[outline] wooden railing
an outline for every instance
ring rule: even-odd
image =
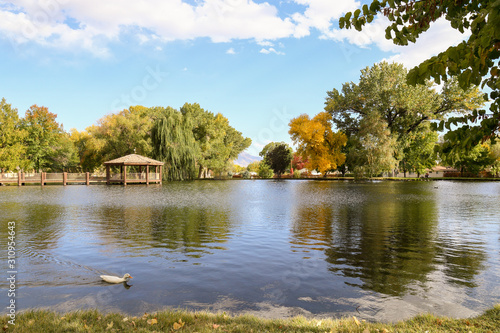
[[[0,185],[7,184],[16,184],[20,186],[27,184],[39,184],[43,186],[49,184],[61,184],[65,185],[70,184],[83,184],[88,185],[92,184],[107,183],[106,174],[92,174],[88,172],[84,173],[69,173],[65,172],[61,173],[47,173],[43,172],[39,173],[29,173],[20,172],[16,173],[0,173]],[[160,173],[150,173],[148,178],[145,173],[127,173],[126,176],[127,182],[135,183],[139,183],[154,182],[156,183],[160,181]],[[111,174],[110,179],[115,183],[123,181],[121,173]]]

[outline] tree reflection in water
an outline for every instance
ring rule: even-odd
[[[429,188],[418,188],[408,191],[408,187],[392,186],[379,186],[359,184],[359,187],[329,188],[329,200],[319,204],[311,202],[298,206],[294,218],[292,230],[294,246],[306,250],[323,250],[331,272],[349,278],[345,283],[354,286],[392,296],[402,296],[412,292],[416,287],[425,289],[434,272],[442,271],[450,283],[454,283],[468,287],[476,287],[474,279],[482,270],[486,255],[481,242],[474,243],[440,235],[438,228],[437,206],[432,192],[426,192]],[[308,190],[304,188],[306,198]]]

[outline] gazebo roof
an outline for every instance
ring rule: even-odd
[[[164,165],[164,162],[158,161],[150,158],[135,154],[130,154],[110,161],[104,162],[105,165],[156,165]]]

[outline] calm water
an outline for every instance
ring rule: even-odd
[[[500,183],[422,182],[361,183],[308,181],[242,181],[205,181],[165,184],[161,186],[94,186],[0,187],[0,206],[1,248],[7,249],[7,221],[16,221],[18,266],[17,297],[18,309],[41,307],[63,311],[86,308],[116,311],[137,315],[170,307],[257,314],[266,317],[285,317],[299,314],[318,317],[355,315],[368,320],[393,321],[425,312],[458,317],[475,315],[500,302]],[[122,275],[127,272],[134,277],[128,289],[123,284],[109,285],[99,281],[100,273]],[[6,276],[7,253],[2,249],[0,256]],[[2,277],[0,285],[6,295],[7,282]]]

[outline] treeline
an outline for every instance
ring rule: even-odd
[[[63,171],[76,172],[92,172],[99,171],[105,161],[133,153],[151,157],[165,162],[164,175],[165,180],[181,180],[201,177],[210,170],[217,175],[231,169],[233,160],[251,144],[251,140],[229,125],[228,119],[219,113],[215,114],[201,108],[199,104],[185,104],[178,110],[171,107],[152,107],[134,106],[117,113],[108,115],[100,119],[97,123],[80,132],[75,129],[66,132],[61,124],[56,121],[57,116],[46,108],[34,105],[26,111],[24,118],[20,118],[16,110],[2,98],[0,105],[0,168],[3,172],[32,171],[59,172]]]
[[[471,135],[472,123],[454,129],[447,121],[447,131],[441,138],[437,132],[445,129],[439,126],[440,121],[463,115],[484,115],[483,107],[488,98],[475,86],[470,86],[467,90],[463,90],[456,79],[452,78],[443,84],[441,90],[432,82],[428,82],[424,85],[407,85],[408,71],[400,64],[383,62],[362,70],[359,83],[345,83],[340,92],[336,89],[327,92],[324,111],[311,119],[306,114],[291,120],[289,132],[298,149],[299,155],[309,160],[305,167],[323,172],[338,170],[344,174],[349,172],[361,177],[372,177],[385,173],[389,174],[414,172],[420,175],[438,164],[455,167],[463,173],[476,174],[488,168],[492,174],[500,174],[500,145],[494,141],[498,138],[498,133],[493,132],[481,137]]]

